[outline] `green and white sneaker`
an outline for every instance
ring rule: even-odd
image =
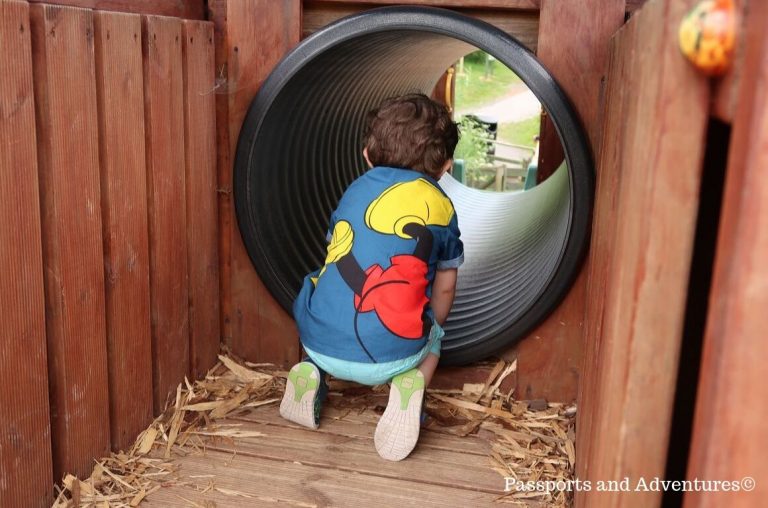
[[[392,379],[388,404],[377,426],[374,437],[374,443],[377,451],[382,458],[393,461],[400,461],[409,455],[417,443],[420,429],[422,408],[425,390],[425,383],[423,375],[419,370],[415,368],[397,376]]]
[[[322,380],[318,368],[310,362],[300,362],[291,368],[288,374],[285,392],[280,407],[280,414],[283,418],[309,428],[315,429],[319,428],[319,421],[321,400],[320,391]]]

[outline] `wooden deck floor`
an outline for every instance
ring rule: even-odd
[[[274,503],[300,507],[321,506],[344,507],[372,503],[379,507],[434,506],[490,506],[503,493],[504,479],[490,467],[488,458],[489,444],[484,438],[474,436],[460,437],[423,429],[418,447],[402,462],[388,462],[378,456],[372,443],[378,415],[372,410],[325,408],[320,430],[314,431],[287,422],[279,416],[277,405],[273,404],[221,423],[240,425],[239,430],[261,432],[262,436],[239,438],[235,441],[216,438],[207,440],[205,452],[175,459],[179,469],[179,481],[150,495],[142,506],[159,507],[233,507],[270,505]]]

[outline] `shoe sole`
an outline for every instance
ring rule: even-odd
[[[408,456],[414,448],[418,440],[421,420],[421,411],[425,386],[423,374],[417,369],[412,370],[394,377],[391,384],[388,404],[378,423],[374,437],[374,444],[379,455],[386,460],[395,461],[401,460]]]
[[[285,392],[280,407],[280,415],[285,419],[306,427],[316,430],[319,426],[314,413],[315,399],[318,392],[320,376],[318,369],[314,364],[307,362],[302,362],[295,365],[288,373]]]

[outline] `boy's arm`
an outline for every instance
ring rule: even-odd
[[[457,277],[457,269],[451,269],[437,270],[432,288],[431,305],[436,322],[440,325],[443,325],[451,309],[454,300]]]

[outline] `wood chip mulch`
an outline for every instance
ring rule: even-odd
[[[58,493],[53,508],[98,507],[136,507],[147,496],[158,489],[185,481],[177,473],[174,458],[191,453],[204,453],[206,438],[213,436],[235,439],[239,437],[260,437],[261,433],[242,429],[240,425],[220,421],[259,406],[278,403],[284,390],[286,373],[269,364],[256,364],[240,361],[225,352],[204,379],[191,383],[187,380],[178,386],[174,402],[139,435],[131,448],[98,460],[89,478],[82,480],[67,474],[56,488]],[[460,390],[428,390],[426,410],[430,417],[425,425],[430,430],[462,436],[474,434],[489,438],[491,445],[489,465],[501,475],[522,482],[567,481],[573,478],[575,458],[575,406],[540,401],[528,402],[515,400],[512,392],[502,393],[499,388],[506,377],[515,371],[517,363],[498,360],[485,383],[467,384]],[[337,407],[372,408],[382,413],[387,385],[371,388],[332,379],[329,390],[339,396],[329,399]],[[572,496],[568,491],[518,491],[514,489],[496,501],[530,508],[571,506]],[[239,496],[244,494],[219,488],[212,481],[208,488],[226,495]]]

